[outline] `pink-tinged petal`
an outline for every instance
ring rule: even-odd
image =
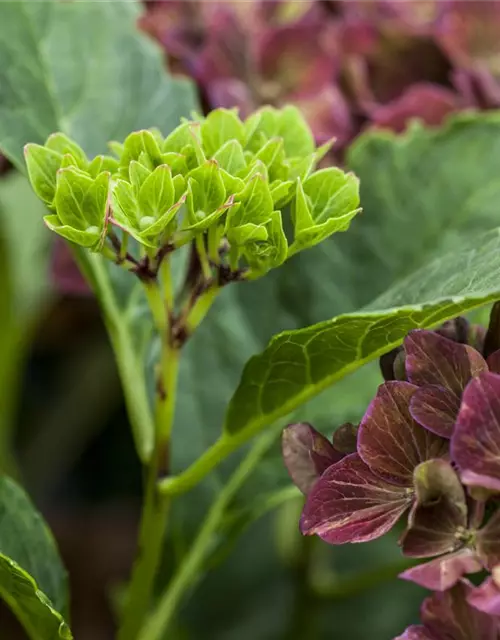
[[[333,137],[336,139],[335,148],[342,147],[351,137],[355,133],[348,103],[339,88],[331,83],[320,90],[312,93],[285,96],[287,100],[293,102],[302,112],[311,127],[316,140],[320,145]]]
[[[412,625],[401,635],[393,640],[441,640],[441,639],[432,634],[421,625]]]
[[[282,436],[282,451],[285,465],[294,483],[304,494],[308,493],[314,483],[328,467],[342,459],[344,455],[334,449],[331,443],[308,423],[294,423],[284,429]]]
[[[50,268],[51,278],[57,291],[62,294],[82,296],[88,296],[92,295],[92,291],[84,278],[75,262],[68,245],[65,241],[58,238],[55,241],[52,252]]]
[[[439,592],[448,590],[456,584],[465,575],[481,571],[483,567],[476,555],[470,549],[464,549],[410,568],[400,574],[400,578],[410,581],[430,590]]]
[[[489,577],[479,586],[471,590],[467,598],[467,602],[473,607],[487,614],[494,616],[500,616],[500,598],[499,573],[498,568],[493,570],[493,575]]]
[[[475,0],[471,1],[455,0],[444,14],[439,22],[436,31],[437,39],[456,67],[469,67],[481,62],[494,71],[498,71],[498,34],[500,30],[500,5],[497,1],[485,0]]]
[[[456,69],[452,75],[452,81],[455,88],[460,96],[463,108],[491,109],[500,107],[500,82],[493,76],[489,70],[481,66],[477,66],[470,69]]]
[[[474,587],[466,581],[462,580],[449,590],[442,592],[438,592],[424,601],[421,612],[422,621],[427,630],[439,639],[468,640],[498,640],[498,620],[471,607],[466,600]]]
[[[413,473],[418,464],[427,460],[441,457],[447,453],[447,441],[423,428],[412,418],[409,407],[411,399],[418,387],[406,382],[395,381],[387,382],[380,386],[360,425],[358,433],[358,453],[371,470],[382,478],[400,485],[411,487],[413,483]]]
[[[305,22],[287,25],[271,29],[264,33],[260,41],[256,64],[263,82],[259,89],[265,99],[292,94],[312,94],[320,91],[334,81],[338,70],[338,63],[324,46],[321,31],[317,24]],[[296,45],[301,42],[301,46]]]
[[[443,460],[438,459],[427,461],[421,464],[415,469],[414,477],[415,495],[416,499],[409,515],[408,526],[401,539],[400,544],[405,555],[415,557],[428,557],[452,552],[463,546],[465,532],[467,524],[467,509],[465,492],[457,475],[449,463]]]
[[[459,316],[443,323],[435,332],[436,333],[455,342],[465,344],[470,344],[469,339],[470,335],[471,326],[467,319],[462,316]]]
[[[470,346],[458,343],[443,337],[432,331],[422,330],[414,330],[409,333],[404,342],[406,354],[406,368],[409,381],[417,386],[436,385],[447,388],[459,397],[470,379],[483,371],[487,371],[487,366],[483,357]]]
[[[206,94],[211,107],[215,108],[219,107],[226,108],[238,107],[240,117],[244,119],[249,116],[256,107],[247,84],[237,79],[228,78],[230,79],[220,79],[211,81],[205,89]]]
[[[447,116],[458,109],[458,97],[450,90],[437,86],[425,83],[412,85],[399,97],[384,105],[379,105],[370,111],[369,116],[371,123],[378,127],[389,129],[396,132],[401,132],[405,130],[411,120],[417,118],[427,125],[432,126],[439,126]]]
[[[451,441],[451,457],[460,469],[463,484],[483,487],[494,490],[500,490],[500,376],[494,373],[486,372],[473,379],[467,386],[463,394],[461,406]]]
[[[347,455],[356,452],[358,427],[349,422],[347,422],[339,426],[335,431],[332,437],[332,443],[334,448],[339,452]]]
[[[484,527],[477,532],[476,539],[476,544],[477,550],[487,567],[492,568],[500,564],[500,511],[496,511],[490,518]]]
[[[422,426],[436,434],[446,438],[450,438],[452,434],[460,406],[460,401],[456,394],[443,387],[439,387],[435,385],[429,385],[417,389],[410,402],[410,411],[413,418]]]
[[[410,505],[412,500],[412,492],[407,489],[390,484],[376,476],[357,454],[351,454],[328,469],[314,485],[308,495],[300,523],[302,533],[308,535],[316,534],[331,544],[342,544],[348,542],[364,542],[378,537],[389,531]]]
[[[407,27],[405,31],[409,31],[414,34],[425,35],[432,35],[434,26],[448,9],[451,4],[451,0],[407,0],[403,1],[397,0],[388,3],[401,23],[400,29]]]

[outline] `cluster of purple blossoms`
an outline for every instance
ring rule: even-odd
[[[500,306],[498,302],[493,308],[488,331],[470,324],[461,317],[435,331],[415,330],[408,334],[402,346],[381,359],[381,368],[386,381],[380,385],[359,426],[343,425],[336,431],[331,442],[307,423],[290,424],[283,433],[283,452],[285,463],[294,482],[307,497],[299,526],[304,535],[317,535],[330,544],[367,542],[385,534],[403,517],[406,526],[399,542],[404,556],[429,560],[405,571],[401,576],[435,592],[422,606],[422,625],[412,626],[399,638],[410,640],[500,640],[500,508],[500,377]],[[478,587],[464,576],[485,571],[486,578]]]
[[[361,131],[372,125],[402,131],[410,119],[417,117],[429,125],[439,125],[449,113],[468,108],[484,109],[500,107],[499,39],[500,3],[496,0],[315,0],[248,0],[147,0],[140,26],[165,48],[171,69],[188,75],[195,80],[207,108],[238,106],[243,116],[263,104],[281,105],[289,102],[297,105],[308,119],[319,142],[336,137],[336,153]]]

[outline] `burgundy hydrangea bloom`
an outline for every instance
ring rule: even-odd
[[[387,532],[415,501],[414,472],[421,462],[446,455],[448,448],[447,441],[418,425],[409,413],[409,402],[417,387],[406,382],[388,382],[380,386],[360,425],[358,433],[357,453],[349,455],[327,469],[308,494],[300,524],[303,534],[317,534],[329,543],[361,542],[373,539]]]
[[[499,618],[487,614],[470,605],[468,599],[473,590],[472,586],[468,581],[462,580],[450,590],[435,594],[425,600],[421,609],[421,615],[422,625],[413,625],[394,640],[499,640],[500,636]]]
[[[462,482],[467,485],[478,486],[494,492],[500,492],[500,375],[489,372],[484,372],[470,382],[464,392],[451,443],[451,450],[453,459],[460,469]]]
[[[416,330],[410,332],[403,343],[406,356],[405,364],[408,380],[420,388],[412,397],[410,409],[412,416],[423,426],[444,437],[451,437],[460,406],[462,394],[466,386],[473,377],[488,369],[488,365],[480,353],[468,345],[455,342],[432,331]]]
[[[91,295],[91,291],[89,286],[82,275],[72,255],[68,245],[65,241],[60,238],[56,238],[52,250],[50,269],[51,278],[56,290],[60,293],[65,294],[81,296]]]

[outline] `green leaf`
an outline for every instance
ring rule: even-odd
[[[146,179],[152,172],[142,164],[137,161],[133,160],[129,166],[129,173],[130,181],[137,195],[142,185]]]
[[[57,177],[57,173],[61,166],[62,158],[60,154],[37,144],[29,144],[25,146],[25,157],[28,174],[33,188],[38,197],[50,206],[53,202],[56,189]]]
[[[124,146],[123,153],[120,160],[120,166],[127,175],[129,163],[133,160],[140,161],[151,170],[162,163],[162,157],[159,144],[155,135],[150,130],[143,130],[141,131],[136,131],[128,135],[124,142]]]
[[[219,212],[221,207],[224,203],[226,192],[221,174],[217,162],[209,159],[206,163],[191,172],[188,179],[188,189],[187,206],[189,226],[185,228],[193,228],[193,226],[206,221],[211,223],[214,219],[213,217],[214,213]]]
[[[261,175],[257,174],[246,184],[245,189],[236,196],[236,201],[241,203],[240,207],[229,212],[226,222],[226,229],[243,225],[249,223],[257,225],[267,222],[270,218],[273,211],[273,201],[269,185]]]
[[[256,158],[262,161],[267,166],[269,180],[273,182],[277,180],[282,181],[287,179],[288,175],[288,170],[284,163],[285,159],[284,144],[282,138],[272,138],[256,153]]]
[[[60,169],[57,176],[57,188],[54,203],[58,217],[63,225],[73,228],[78,231],[85,231],[99,234],[104,225],[108,194],[110,173],[102,173],[95,180],[72,168]]]
[[[72,640],[73,637],[69,628],[63,618],[53,607],[50,601],[39,588],[35,580],[14,561],[0,553],[0,595],[10,607],[29,635],[34,640]]]
[[[0,594],[12,608],[32,638],[43,640],[54,640],[58,638],[72,638],[71,634],[62,617],[67,614],[68,600],[66,573],[62,565],[52,536],[44,521],[22,489],[6,476],[0,478],[0,520],[2,524],[0,531]]]
[[[242,430],[253,432],[285,415],[346,375],[401,343],[406,333],[412,329],[433,326],[500,297],[500,230],[475,240],[460,251],[438,258],[376,300],[367,311],[343,315],[304,329],[282,333],[274,338],[264,352],[250,359],[246,366],[239,386],[229,405],[224,428],[232,434]]]
[[[118,171],[119,164],[117,160],[116,160],[110,156],[104,155],[97,155],[89,164],[87,170],[91,177],[95,178],[102,172],[109,172],[111,175]]]
[[[163,52],[147,37],[138,32],[136,23],[140,8],[136,3],[77,2],[69,3],[51,1],[36,3],[21,0],[14,3],[0,3],[0,24],[9,37],[0,39],[0,83],[2,90],[0,101],[0,148],[21,170],[25,170],[22,153],[23,146],[28,142],[42,144],[52,132],[61,131],[80,144],[90,158],[105,152],[110,139],[122,140],[131,132],[157,126],[165,136],[178,125],[181,117],[187,115],[197,106],[192,84],[185,80],[174,79],[166,73]],[[82,269],[95,289],[116,354],[137,447],[141,459],[146,460],[152,452],[154,432],[151,408],[145,384],[137,373],[144,367],[147,339],[151,332],[152,322],[138,283],[100,257],[75,250]],[[124,149],[118,142],[111,147],[120,156]]]
[[[46,147],[62,155],[70,154],[75,160],[77,166],[81,169],[86,170],[89,163],[88,159],[82,148],[63,133],[59,132],[58,133],[54,133],[49,136],[45,144]]]
[[[225,171],[232,175],[235,175],[240,172],[246,169],[246,163],[241,143],[237,140],[229,140],[222,146],[218,150],[213,157]]]
[[[201,125],[202,144],[207,157],[212,157],[226,142],[234,140],[241,144],[244,140],[245,132],[244,126],[234,110],[218,108],[210,112]]]
[[[227,232],[227,237],[230,243],[238,246],[242,246],[247,243],[252,242],[261,242],[268,239],[268,232],[265,225],[257,225],[250,223],[245,224],[234,228],[230,227]]]
[[[289,105],[280,112],[278,135],[282,137],[284,142],[284,149],[287,157],[303,157],[313,153],[315,150],[315,143],[310,128],[300,110],[296,106]]]
[[[139,192],[138,201],[142,216],[152,217],[155,221],[159,218],[171,207],[174,202],[174,188],[170,168],[166,165],[160,165],[145,179]]]

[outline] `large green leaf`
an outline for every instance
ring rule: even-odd
[[[66,574],[59,557],[55,543],[47,526],[22,489],[7,477],[0,477],[0,594],[11,607],[32,638],[36,640],[53,640],[72,637],[62,617],[68,612],[68,598]]]
[[[373,303],[367,311],[343,315],[301,330],[285,332],[275,337],[263,353],[252,358],[246,366],[239,386],[230,403],[226,418],[225,427],[231,434],[243,430],[256,431],[288,413],[341,378],[401,343],[407,332],[415,328],[430,327],[494,300],[500,298],[500,230],[473,239],[465,248],[436,259],[401,282]]]
[[[60,130],[77,140],[90,156],[106,151],[106,142],[111,139],[123,139],[133,130],[155,126],[166,134],[178,124],[181,117],[197,106],[192,86],[187,81],[173,79],[165,72],[163,54],[146,37],[139,34],[135,24],[139,9],[137,3],[125,2],[20,2],[0,2],[0,86],[0,148],[23,171],[22,148],[26,142],[42,143],[50,133]],[[149,456],[153,443],[153,428],[147,391],[136,372],[143,367],[145,343],[151,327],[145,303],[133,278],[123,277],[118,268],[108,265],[99,257],[79,252],[78,257],[82,268],[95,287],[116,353],[138,450],[142,460]]]

